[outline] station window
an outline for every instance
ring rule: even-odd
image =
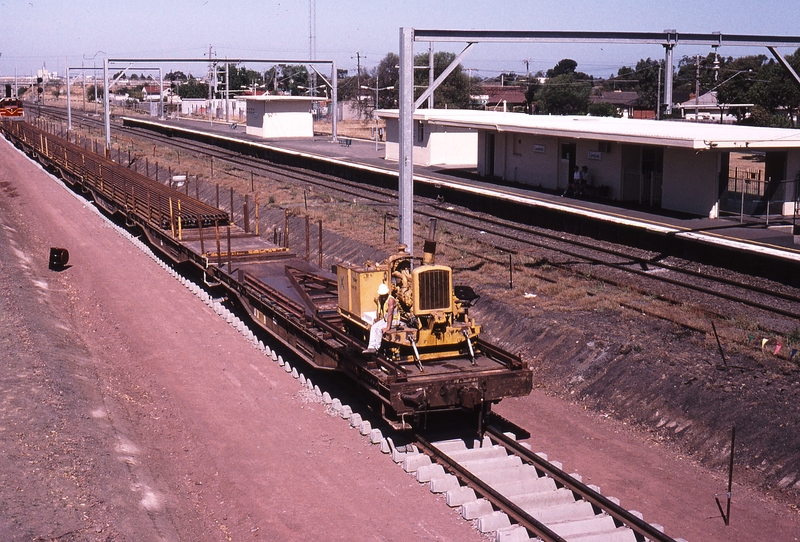
[[[417,129],[417,134],[418,142],[422,143],[424,140],[425,133],[424,132],[424,125],[422,122],[418,122]]]

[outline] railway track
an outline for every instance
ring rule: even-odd
[[[417,433],[415,444],[397,448],[390,441],[388,450],[395,462],[401,463],[405,471],[414,474],[419,482],[428,483],[432,492],[444,494],[449,507],[459,508],[464,519],[476,521],[477,528],[483,533],[495,532],[495,540],[519,542],[532,539],[553,542],[634,542],[638,541],[675,542],[661,527],[644,521],[640,513],[623,508],[616,499],[602,495],[599,488],[582,483],[580,475],[565,473],[558,462],[548,460],[546,454],[533,452],[528,445],[517,442],[515,437],[493,425],[490,420],[482,439],[470,443],[460,438],[438,440]]]
[[[417,197],[414,210],[418,217],[433,218],[461,229],[490,250],[474,251],[473,256],[503,265],[509,264],[497,258],[499,254],[523,256],[540,260],[569,274],[576,274],[680,307],[690,305],[703,314],[702,319],[708,321],[736,320],[746,310],[748,317],[760,322],[761,332],[782,335],[792,333],[796,326],[796,316],[800,311],[800,292],[796,289],[769,281],[630,247],[623,247],[526,225]],[[167,145],[189,152],[199,153],[230,164],[242,173],[242,180],[253,174],[271,177],[285,182],[296,183],[322,190],[341,198],[356,199],[365,204],[387,206],[396,202],[396,191],[299,169],[272,165],[261,160],[209,145],[196,142],[186,142],[141,129],[125,127],[126,132],[159,145]],[[708,324],[699,325],[676,317],[674,323],[702,332],[710,332]],[[43,108],[43,113],[62,119],[65,112],[57,108]],[[86,117],[85,122],[102,127],[102,120]]]

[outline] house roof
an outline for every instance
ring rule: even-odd
[[[504,100],[508,103],[523,104],[527,102],[524,89],[518,86],[483,85],[481,92],[488,96],[488,104],[493,104],[498,103]]]
[[[637,104],[639,97],[638,93],[634,91],[605,91],[600,95],[594,95],[590,96],[590,101],[593,103],[610,103],[619,106],[632,106]]]
[[[414,119],[445,126],[453,126],[502,132],[523,133],[579,139],[585,139],[686,148],[698,150],[719,149],[775,149],[800,148],[800,130],[674,121],[663,121],[606,117],[533,115],[487,111],[420,109],[414,113]],[[377,116],[385,118],[399,118],[399,110],[377,110]]]
[[[694,95],[690,95],[690,99],[679,104],[680,108],[691,109],[696,107],[705,108],[719,108],[720,106],[716,91],[711,91],[704,94],[701,94],[697,100],[695,100]],[[751,107],[755,104],[721,104],[724,108],[735,107]]]

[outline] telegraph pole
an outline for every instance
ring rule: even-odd
[[[696,83],[695,88],[696,92],[695,101],[695,122],[699,122],[699,102],[700,80],[700,56],[699,53],[696,57]]]

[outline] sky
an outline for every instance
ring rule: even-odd
[[[316,5],[316,60],[335,60],[338,68],[355,73],[359,55],[363,67],[373,69],[387,53],[399,51],[399,28],[441,29],[663,32],[666,28],[684,32],[789,36],[800,36],[800,3],[796,0],[669,0],[561,0],[504,0],[494,1],[454,0],[295,0],[139,0],[122,2],[117,0],[0,0],[0,76],[35,74],[41,67],[63,74],[66,67],[102,66],[102,58],[207,58],[210,45],[217,58],[282,59],[310,59],[309,32],[309,1]],[[479,44],[467,56],[461,65],[475,75],[492,78],[502,72],[546,71],[565,57],[577,61],[577,70],[599,77],[610,77],[622,66],[634,66],[640,58],[664,59],[664,49],[659,45],[574,44]],[[752,54],[770,54],[765,48],[721,47],[719,55],[736,57]],[[711,52],[709,47],[677,46],[674,59]],[[205,75],[206,66],[199,63],[188,65],[163,64],[199,76]],[[438,44],[434,49],[459,52],[466,44]],[[271,65],[248,63],[246,67],[262,71]],[[415,52],[426,52],[429,45],[417,42]],[[783,47],[784,56],[795,51]]]

